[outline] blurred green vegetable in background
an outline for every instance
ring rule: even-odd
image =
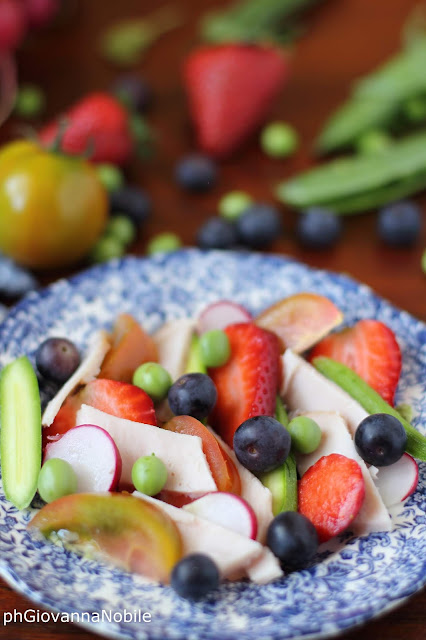
[[[350,146],[356,146],[358,139],[368,131],[377,129],[397,132],[406,131],[426,121],[426,33],[423,29],[413,32],[401,51],[379,68],[355,83],[350,98],[334,113],[326,124],[317,141],[316,147],[319,152],[326,153]]]
[[[337,214],[348,214],[366,211],[413,194],[426,188],[426,130],[398,140],[388,147],[374,154],[360,154],[338,159],[309,170],[278,185],[277,196],[281,201],[294,207],[302,209],[315,205],[323,206]]]
[[[233,42],[269,42],[282,43],[292,39],[297,31],[297,23],[294,18],[304,9],[318,0],[238,0],[231,4],[230,8],[209,13],[203,18],[201,25],[201,35],[202,39],[212,43]]]

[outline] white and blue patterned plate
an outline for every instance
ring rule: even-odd
[[[64,612],[118,612],[138,610],[152,613],[152,623],[116,622],[90,623],[90,630],[114,637],[159,640],[244,640],[330,637],[385,612],[422,588],[426,581],[426,465],[422,464],[418,489],[394,515],[394,531],[360,538],[343,537],[335,553],[322,553],[310,568],[287,576],[277,583],[261,586],[245,583],[224,584],[217,594],[198,604],[180,600],[170,588],[150,585],[139,577],[81,558],[43,542],[33,540],[25,531],[31,512],[20,513],[0,495],[0,574],[16,589],[44,607]],[[281,298],[300,291],[314,291],[330,297],[344,311],[348,325],[360,318],[376,318],[385,322],[395,331],[401,345],[404,365],[397,400],[413,406],[417,428],[425,430],[426,421],[426,325],[379,298],[368,288],[342,275],[315,270],[281,257],[241,253],[202,252],[191,250],[145,260],[130,258],[95,268],[29,296],[12,311],[0,327],[0,365],[22,354],[32,355],[40,342],[50,335],[67,335],[83,348],[92,331],[101,326],[110,327],[118,312],[131,312],[149,330],[154,330],[167,319],[195,314],[209,302],[221,298],[235,299],[255,313]]]

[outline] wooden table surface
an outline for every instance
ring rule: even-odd
[[[157,153],[149,163],[135,163],[129,171],[129,178],[147,189],[153,198],[154,214],[132,249],[134,253],[143,253],[147,238],[160,231],[172,230],[181,234],[185,244],[192,244],[195,232],[201,221],[213,213],[220,195],[231,189],[246,189],[258,200],[273,201],[273,187],[278,181],[313,162],[310,151],[313,138],[332,109],[344,98],[353,79],[369,70],[399,47],[401,27],[418,0],[327,0],[309,14],[307,33],[298,43],[293,56],[291,80],[273,110],[272,117],[290,121],[301,133],[302,147],[293,160],[279,161],[266,158],[259,150],[255,140],[231,160],[221,164],[219,185],[207,195],[195,196],[182,193],[173,182],[173,167],[178,157],[194,148],[179,73],[183,57],[197,42],[196,22],[202,10],[219,3],[211,1],[179,0],[186,19],[184,26],[166,37],[153,47],[138,69],[151,83],[155,96],[155,103],[148,117],[157,134]],[[48,96],[48,115],[54,114],[87,90],[108,88],[116,72],[96,54],[96,40],[102,28],[116,18],[141,15],[160,4],[154,0],[88,0],[80,2],[76,15],[68,26],[31,37],[18,54],[20,79],[42,85]],[[299,248],[292,235],[296,214],[284,209],[285,234],[273,247],[274,251],[291,255],[313,266],[347,272],[372,286],[378,293],[420,318],[426,321],[426,278],[420,267],[421,254],[426,245],[426,224],[417,247],[409,250],[386,249],[378,242],[375,232],[376,215],[369,213],[348,219],[345,224],[344,237],[334,250],[323,253],[308,252]],[[425,623],[426,594],[422,592],[395,611],[343,636],[348,640],[421,640],[426,638]],[[88,640],[94,637],[72,624],[46,623],[2,626],[0,636],[4,640],[24,638],[65,640],[72,637]],[[0,612],[35,608],[32,603],[18,595],[0,580]],[[13,121],[2,130],[2,138],[13,133],[15,125]],[[62,273],[43,274],[43,282],[50,282]]]

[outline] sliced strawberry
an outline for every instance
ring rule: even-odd
[[[129,420],[153,425],[157,425],[152,399],[141,389],[131,384],[105,379],[95,379],[82,388],[77,394],[68,397],[58,413],[54,421],[50,426],[43,429],[43,436],[44,442],[55,440],[76,425],[76,413],[82,405],[86,404],[106,413]]]
[[[211,424],[229,446],[233,447],[233,435],[242,422],[251,417],[259,415],[273,415],[275,410],[276,395],[279,384],[280,372],[279,360],[280,352],[280,346],[278,338],[273,334],[251,323],[241,323],[228,326],[225,331],[230,341],[231,356],[228,362],[221,367],[209,369],[209,374],[215,383],[218,395],[217,402],[211,417]]]
[[[315,346],[310,355],[310,361],[319,356],[329,357],[342,363],[351,368],[385,399],[389,404],[393,405],[395,393],[401,371],[401,352],[393,332],[382,322],[375,320],[361,320],[352,327],[333,334],[327,337]]]
[[[287,75],[288,63],[282,52],[276,48],[256,45],[234,44],[201,47],[190,54],[185,64],[184,78],[191,114],[196,130],[199,145],[202,150],[215,156],[227,155],[236,150],[247,137],[252,134],[267,116],[270,106],[282,87]]]
[[[332,454],[321,458],[307,471],[299,482],[298,493],[299,512],[306,516],[314,525],[317,531],[320,542],[324,542],[346,530],[357,515],[362,505],[365,494],[365,485],[360,466],[356,461],[340,454]]]

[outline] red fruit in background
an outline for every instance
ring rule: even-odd
[[[200,149],[214,156],[225,156],[236,150],[256,129],[266,119],[270,107],[283,85],[288,73],[288,61],[281,51],[275,48],[255,45],[227,44],[196,49],[186,60],[184,71],[184,80],[189,101],[190,110]]]
[[[58,12],[60,7],[60,0],[24,0],[24,4],[27,15],[28,21],[31,27],[39,28],[47,25],[54,19]]]
[[[25,9],[22,3],[18,0],[0,0],[0,53],[6,51],[15,50],[22,41],[25,36],[27,29],[27,18]]]
[[[118,100],[107,93],[97,92],[88,95],[73,105],[61,118],[66,118],[68,125],[62,138],[61,147],[62,151],[71,154],[83,154],[93,148],[90,159],[95,162],[107,162],[120,165],[125,164],[131,157],[134,145],[130,129],[128,112]],[[46,146],[51,145],[57,139],[61,117],[44,127],[40,132],[40,140]]]
[[[209,374],[216,386],[218,396],[216,404],[211,417],[211,425],[231,448],[233,445],[233,435],[242,422],[251,417],[259,415],[274,415],[276,402],[276,396],[280,381],[280,346],[278,338],[273,334],[251,323],[241,323],[226,327],[224,331],[228,335],[231,349],[231,356],[227,363],[220,367],[209,369]]]
[[[76,414],[82,405],[86,404],[111,415],[125,419],[146,424],[157,425],[153,401],[142,389],[131,384],[117,381],[98,378],[90,382],[76,394],[67,398],[57,415],[53,423],[48,427],[43,427],[43,444],[56,439],[70,429],[76,426]]]
[[[319,541],[324,542],[337,535],[347,529],[358,513],[362,505],[365,494],[365,485],[360,466],[356,461],[340,454],[332,454],[321,458],[307,471],[299,482],[298,493],[298,510],[312,522],[317,530]]]
[[[395,393],[401,371],[401,352],[394,334],[384,323],[374,320],[361,320],[352,327],[333,334],[325,338],[315,346],[310,355],[310,361],[319,356],[325,356],[341,362],[351,368],[385,399],[389,404],[393,405]]]

